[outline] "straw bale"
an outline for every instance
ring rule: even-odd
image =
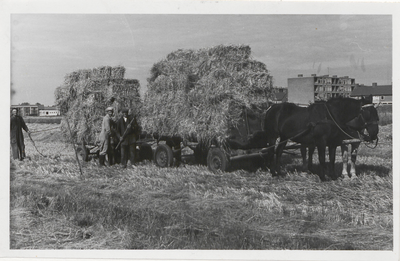
[[[220,45],[214,47],[195,50],[178,50],[170,54],[164,59],[154,64],[150,71],[150,76],[148,80],[148,89],[144,97],[144,101],[142,125],[144,130],[151,132],[157,132],[169,135],[179,135],[185,138],[195,136],[199,139],[224,138],[231,127],[235,127],[242,118],[243,109],[246,108],[262,112],[268,107],[268,101],[272,92],[272,77],[264,63],[254,60],[251,56],[251,47],[243,45]]]
[[[95,142],[101,127],[102,119],[105,114],[105,108],[112,105],[116,110],[115,119],[119,118],[118,112],[124,107],[130,108],[133,113],[139,114],[141,105],[139,80],[133,79],[124,79],[125,69],[123,66],[112,67],[108,66],[97,67],[99,68],[78,70],[65,75],[64,84],[58,87],[55,92],[56,103],[59,107],[62,115],[66,116],[61,123],[61,129],[65,136],[69,137],[70,135],[67,127],[66,120],[68,120],[70,124],[74,139],[77,141],[84,139],[88,142],[93,143]]]

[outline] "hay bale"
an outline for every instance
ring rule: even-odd
[[[209,139],[217,138],[223,140],[226,136],[229,129],[236,126],[242,118],[244,107],[259,112],[264,112],[268,107],[268,101],[272,94],[272,78],[264,63],[252,59],[250,46],[241,45],[237,46],[233,45],[228,46],[220,45],[214,47],[196,50],[179,50],[170,54],[164,59],[153,65],[148,80],[148,89],[144,98],[142,125],[143,129],[149,132],[156,132],[168,135],[179,135],[184,138]]]
[[[124,107],[130,108],[133,113],[139,114],[141,105],[140,92],[139,94],[140,85],[138,80],[134,79],[124,79],[125,69],[123,66],[112,67],[108,66],[105,66],[92,69],[78,70],[70,73],[65,76],[64,83],[56,89],[55,93],[56,103],[62,113],[65,117],[61,123],[61,130],[66,137],[70,137],[66,122],[67,119],[70,124],[74,139],[79,142],[83,139],[87,142],[94,143],[101,128],[102,119],[105,114],[105,108],[111,106],[116,108],[115,119],[119,118],[118,112]]]

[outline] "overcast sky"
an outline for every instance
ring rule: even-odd
[[[374,82],[381,84],[392,84],[392,17],[388,15],[210,15],[133,14],[131,15],[113,14],[11,14],[11,77],[12,87],[16,92],[11,101],[12,105],[24,102],[54,105],[54,89],[61,85],[66,74],[79,69],[89,69],[100,66],[114,66],[121,65],[126,68],[125,78],[140,80],[142,94],[146,91],[149,72],[152,65],[170,53],[179,49],[197,49],[221,44],[250,45],[253,58],[266,64],[273,78],[275,86],[287,87],[287,79],[302,74],[309,76],[313,74],[323,75],[328,74],[355,78],[357,83],[370,85]]]

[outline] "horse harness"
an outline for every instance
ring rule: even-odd
[[[360,114],[353,119],[347,122],[346,125],[347,126],[351,128],[353,128],[347,123],[351,122],[356,119],[359,118],[361,119],[363,123],[360,130],[364,130],[367,126],[372,125],[378,124],[378,121],[366,121],[363,115],[362,116],[362,112],[360,112]],[[351,138],[353,139],[357,139],[349,134],[341,128],[334,118],[330,111],[328,107],[325,102],[325,107],[330,117],[338,128],[346,135]],[[362,135],[359,130],[353,129],[356,130],[359,136],[359,139],[363,141],[362,136]],[[373,104],[366,104],[368,105],[363,105],[361,108],[361,110],[366,107],[373,106]]]
[[[363,128],[364,128],[370,125],[374,125],[378,124],[378,121],[380,120],[374,121],[366,121],[363,116],[361,112],[359,116],[360,118],[361,116],[361,118],[364,123]],[[361,107],[363,108],[373,106],[373,104],[368,104],[363,106]]]

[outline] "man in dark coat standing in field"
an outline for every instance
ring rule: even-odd
[[[24,129],[28,134],[29,135],[31,133],[25,123],[22,117],[18,115],[18,110],[15,108],[13,108],[12,111],[10,123],[10,132],[11,144],[13,159],[17,159],[22,160],[26,157],[24,139],[22,129]]]
[[[120,141],[119,145],[121,150],[121,163],[123,168],[126,168],[128,160],[128,158],[133,166],[137,162],[135,161],[136,147],[136,141],[140,131],[139,126],[137,122],[136,117],[128,114],[129,110],[125,108],[122,111],[122,117],[118,120],[116,128],[117,130],[117,136]]]

